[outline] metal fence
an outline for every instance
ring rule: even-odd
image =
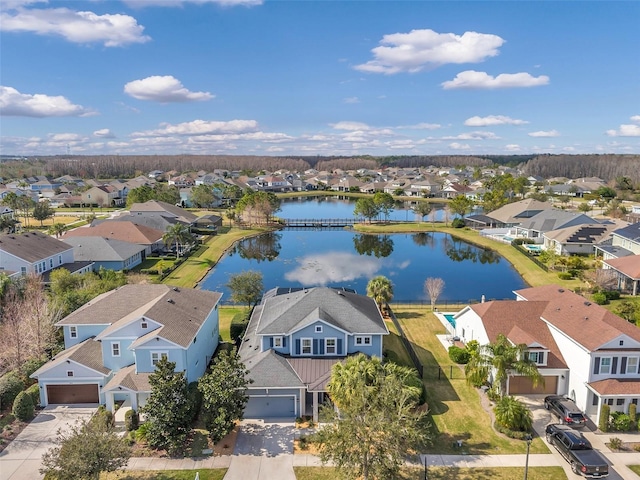
[[[549,270],[547,266],[529,253],[525,248],[520,245],[514,242],[512,242],[512,246],[517,250],[527,256],[529,259],[546,272],[550,271]]]

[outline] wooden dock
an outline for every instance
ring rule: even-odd
[[[346,218],[344,219],[282,219],[285,227],[290,228],[343,228],[348,226],[352,226],[358,221],[353,218]]]

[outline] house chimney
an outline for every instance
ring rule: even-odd
[[[485,303],[485,296],[484,293],[481,297],[481,303]]]

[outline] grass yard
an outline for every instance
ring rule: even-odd
[[[200,469],[198,470],[167,470],[145,471],[125,471],[106,473],[100,474],[100,480],[193,480],[195,476],[195,472],[198,472],[200,480],[222,480],[228,469]]]
[[[427,389],[427,400],[436,436],[429,452],[452,454],[503,454],[526,453],[526,442],[508,438],[495,432],[492,427],[490,417],[481,405],[478,390],[466,384],[463,370],[455,365],[451,368],[452,363],[446,351],[435,335],[446,333],[444,328],[428,307],[409,305],[394,306],[394,311],[407,336],[415,346],[417,353],[425,368],[424,382]],[[535,438],[531,445],[531,453],[548,453],[548,450],[540,438]],[[453,446],[456,440],[463,440],[462,450]],[[438,367],[444,371],[438,380]],[[453,378],[449,378],[449,372],[453,372]]]
[[[220,334],[224,342],[231,342],[230,333],[230,325],[233,318],[237,313],[241,313],[245,311],[247,307],[239,306],[219,306],[219,322]]]
[[[635,473],[640,476],[640,465],[628,465],[628,468],[632,470]]]
[[[414,366],[394,325],[392,321],[386,321],[387,328],[389,329],[390,334],[384,337],[383,342],[383,352],[386,357],[386,359],[395,363],[413,368]]]
[[[207,239],[203,245],[207,248],[202,248],[195,254],[186,259],[184,263],[166,277],[162,282],[167,284],[189,288],[195,287],[200,280],[202,280],[209,270],[214,267],[226,251],[237,241],[248,236],[256,235],[270,230],[253,228],[255,229],[222,228],[219,235],[212,236]]]
[[[430,467],[428,471],[428,479],[433,480],[509,480],[524,478],[524,468],[517,467],[482,468]],[[333,480],[339,478],[335,468],[327,467],[293,467],[297,480]],[[561,467],[529,467],[527,480],[561,480],[568,478]],[[424,469],[407,467],[403,469],[399,478],[405,480],[422,480],[424,476]]]

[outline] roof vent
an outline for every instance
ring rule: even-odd
[[[169,298],[168,300],[167,298],[167,302],[171,304],[174,304],[175,303],[173,299]]]
[[[584,304],[586,306],[590,306],[591,304],[591,302],[587,301],[585,301]]]
[[[344,293],[341,291],[337,291],[337,294],[341,296],[344,296]]]
[[[564,292],[564,289],[558,289],[559,292],[562,293]]]
[[[588,320],[589,318],[590,317],[586,316],[585,315],[584,320]]]
[[[179,292],[179,291],[178,287],[173,287],[173,291],[178,292]]]

